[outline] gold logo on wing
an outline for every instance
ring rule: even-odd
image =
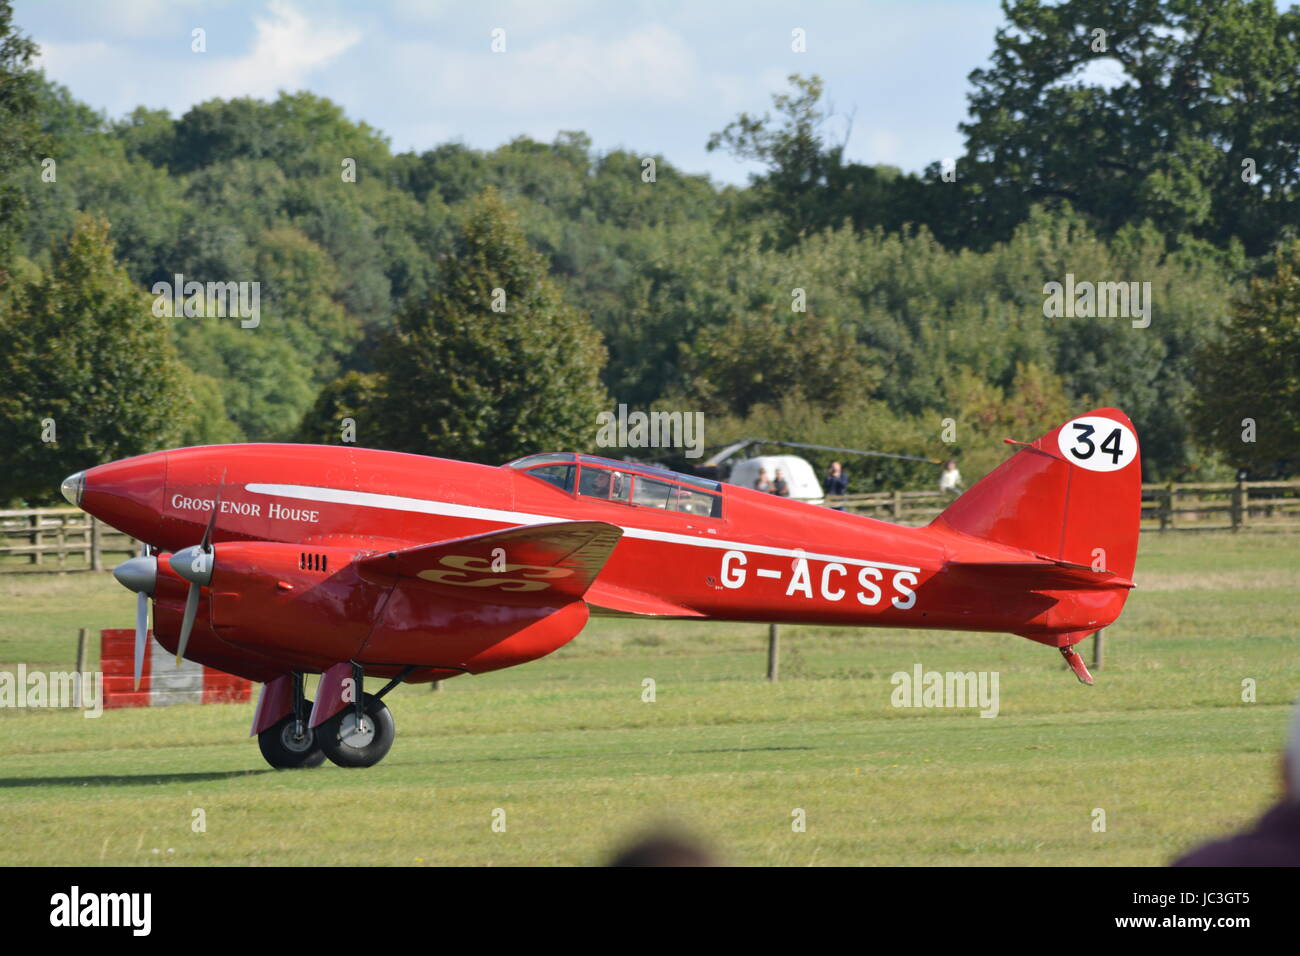
[[[520,592],[543,590],[549,587],[549,581],[570,576],[574,573],[572,569],[560,567],[550,567],[522,564],[506,564],[501,571],[493,571],[491,562],[485,558],[462,555],[444,555],[439,562],[443,567],[419,571],[418,577],[432,582],[462,587],[500,587],[503,591]],[[512,573],[518,573],[521,577],[506,577]]]

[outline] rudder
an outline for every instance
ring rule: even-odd
[[[1071,419],[1030,444],[1021,444],[1017,452],[963,494],[934,521],[933,525],[1028,551],[1035,556],[1108,570],[1125,579],[1131,579],[1136,561],[1141,502],[1140,448],[1132,422],[1120,409],[1101,408]]]

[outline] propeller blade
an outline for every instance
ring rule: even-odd
[[[200,545],[203,551],[210,552],[211,536],[219,510],[222,498],[227,470],[223,469],[222,477],[219,483],[211,515],[201,540]]]
[[[142,680],[143,661],[147,643],[149,592],[153,591],[153,581],[156,577],[156,562],[147,590],[142,587],[137,593],[136,623],[134,657],[134,690],[138,691]],[[149,544],[142,542],[139,557],[147,560],[149,556]]]
[[[187,646],[196,615],[200,596],[200,585],[192,583],[187,594],[176,658],[176,667],[181,666],[181,661]]]
[[[137,596],[134,668],[134,689],[138,692],[142,679],[143,662],[147,643],[148,605],[148,596],[142,590]]]
[[[186,601],[179,641],[177,647],[176,666],[180,668],[195,619],[202,585],[210,581],[213,567],[211,537],[220,508],[227,470],[224,469],[218,486],[211,515],[205,529],[199,545],[195,548],[187,548],[173,555],[171,562],[177,573],[191,581]]]

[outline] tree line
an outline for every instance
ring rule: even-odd
[[[97,113],[31,66],[36,51],[0,0],[0,426],[10,466],[0,478],[0,500],[50,501],[62,475],[97,462],[170,445],[243,441],[338,441],[494,463],[539,450],[594,448],[597,412],[615,406],[704,410],[708,445],[750,435],[960,459],[968,481],[998,463],[1004,436],[1025,439],[1094,404],[1120,405],[1137,423],[1148,480],[1291,474],[1300,427],[1300,251],[1295,235],[1300,114],[1293,103],[1300,15],[1265,2],[1007,2],[989,66],[972,73],[965,154],[916,174],[849,161],[833,137],[821,79],[794,75],[766,114],[723,118],[708,145],[763,164],[747,187],[720,187],[652,152],[596,151],[584,132],[562,132],[549,144],[522,137],[488,151],[453,143],[395,155],[383,134],[310,92],[203,102],[179,117],[142,107],[116,120]],[[156,292],[178,278],[259,284],[260,321],[252,329],[231,318],[156,314]],[[1148,288],[1149,326],[1110,314],[1045,315],[1045,286],[1077,280]],[[924,465],[893,461],[855,468],[854,491],[931,482]],[[1118,66],[1120,79],[1092,83],[1085,68],[1099,59]]]

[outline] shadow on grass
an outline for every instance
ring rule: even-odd
[[[767,746],[697,749],[680,749],[674,748],[664,751],[649,748],[645,750],[629,751],[618,753],[599,752],[533,753],[517,756],[473,756],[456,758],[453,763],[474,763],[487,762],[491,763],[554,760],[579,760],[597,757],[656,757],[672,755],[736,753],[787,751],[815,751],[816,747],[804,745],[791,746]],[[1,787],[4,780],[0,780]]]
[[[129,775],[104,775],[88,776],[0,778],[0,790],[11,788],[50,786],[131,786],[189,782],[202,782],[274,773],[272,768],[216,772],[195,772]]]
[[[735,747],[687,750],[674,750],[673,753],[690,753],[697,754],[720,753],[737,753],[783,751],[811,751],[818,748],[806,745],[792,745],[788,746]]]

